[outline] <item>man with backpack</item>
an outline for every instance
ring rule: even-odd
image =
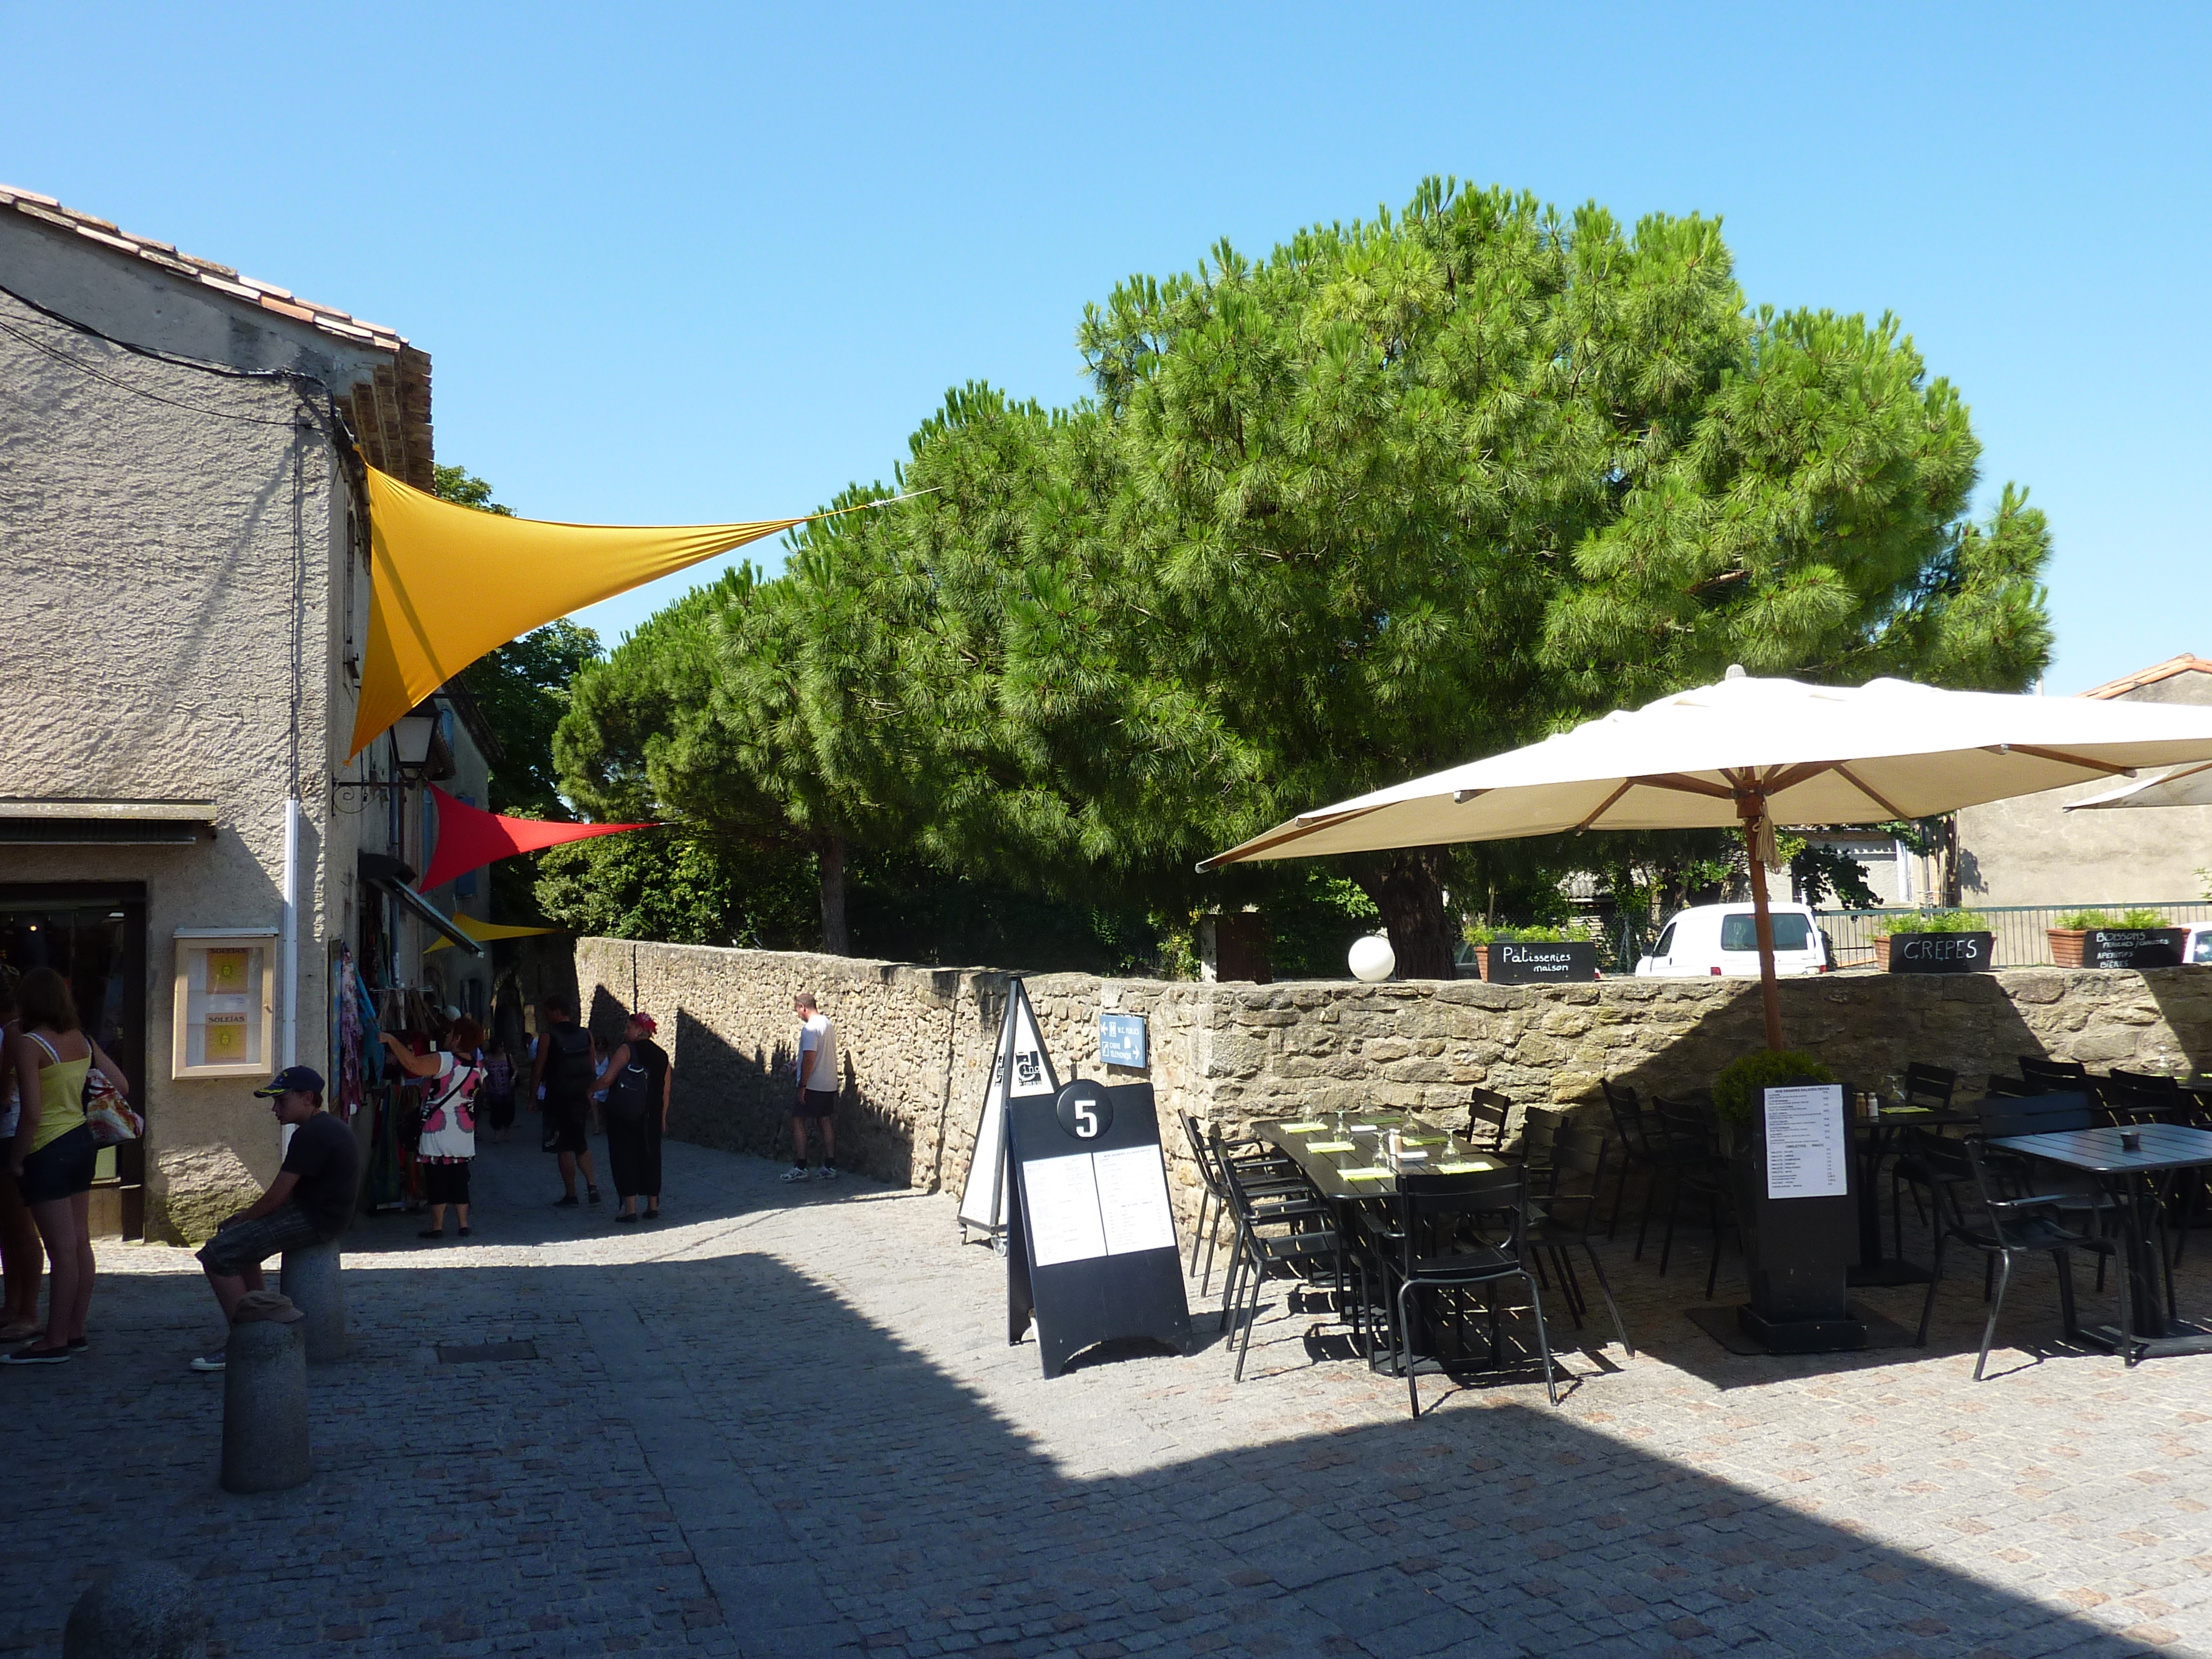
[[[544,1115],[544,1150],[556,1152],[565,1194],[556,1207],[577,1207],[576,1174],[580,1164],[591,1205],[602,1202],[586,1133],[590,1093],[599,1070],[596,1045],[590,1033],[576,1024],[574,1009],[565,997],[547,997],[543,1006],[545,1024],[533,1065],[532,1085]]]

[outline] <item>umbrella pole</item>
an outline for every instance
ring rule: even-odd
[[[1765,864],[1761,856],[1759,830],[1765,804],[1761,797],[1739,798],[1754,908],[1755,936],[1759,960],[1761,995],[1766,1041],[1771,1051],[1781,1052],[1784,1046],[1781,1023],[1771,921]]]

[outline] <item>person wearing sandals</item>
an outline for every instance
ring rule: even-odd
[[[443,1048],[428,1055],[416,1056],[388,1033],[384,1039],[395,1063],[411,1076],[428,1080],[416,1161],[423,1174],[430,1224],[418,1235],[424,1239],[442,1239],[445,1212],[449,1204],[455,1209],[459,1237],[470,1237],[470,1167],[475,1153],[475,1096],[484,1073],[474,1062],[483,1042],[482,1030],[471,1018],[455,1018],[445,1036]]]
[[[636,1200],[642,1194],[648,1206],[643,1219],[658,1220],[661,1179],[661,1146],[672,1086],[672,1061],[654,1040],[658,1024],[649,1013],[635,1012],[628,1017],[624,1041],[616,1046],[593,1085],[593,1092],[605,1092],[605,1114],[611,1175],[621,1206],[613,1219],[619,1224],[637,1222]]]
[[[9,1168],[8,1147],[18,1128],[21,1098],[39,1090],[35,1046],[16,1042],[22,1034],[15,1004],[15,972],[0,968],[0,1279],[4,1279],[4,1306],[0,1306],[0,1343],[20,1341],[38,1334],[40,1291],[45,1265],[44,1249],[32,1215]]]
[[[0,1364],[59,1364],[86,1346],[85,1323],[93,1287],[94,1261],[89,1237],[89,1195],[97,1149],[82,1106],[88,1073],[95,1065],[118,1090],[128,1090],[126,1077],[82,1030],[69,985],[58,973],[43,967],[26,973],[16,988],[22,1033],[10,1045],[19,1072],[26,1057],[35,1060],[37,1087],[22,1089],[16,1131],[9,1144],[9,1168],[46,1248],[52,1269],[46,1335],[24,1348],[0,1357]]]
[[[242,1298],[265,1289],[262,1262],[286,1250],[328,1243],[343,1232],[353,1212],[361,1164],[352,1128],[324,1110],[324,1079],[307,1066],[289,1066],[253,1093],[270,1101],[276,1121],[294,1130],[279,1171],[258,1201],[225,1219],[197,1255],[228,1323],[235,1322]],[[191,1361],[194,1371],[219,1372],[225,1369],[225,1355],[219,1350]]]

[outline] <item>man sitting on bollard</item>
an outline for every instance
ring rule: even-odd
[[[252,1206],[228,1218],[198,1255],[228,1324],[246,1293],[265,1288],[261,1262],[288,1249],[328,1243],[342,1233],[354,1209],[359,1171],[359,1157],[351,1129],[323,1110],[324,1079],[309,1067],[289,1066],[254,1093],[270,1101],[276,1121],[295,1129],[281,1168],[264,1195]],[[195,1371],[222,1372],[226,1357],[219,1351],[191,1360]]]

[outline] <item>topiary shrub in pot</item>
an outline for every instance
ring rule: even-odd
[[[1815,1056],[1807,1052],[1759,1050],[1732,1061],[1716,1078],[1712,1088],[1715,1113],[1723,1132],[1723,1152],[1759,1133],[1759,1116],[1763,1089],[1791,1082],[1829,1083],[1836,1080],[1832,1071]]]

